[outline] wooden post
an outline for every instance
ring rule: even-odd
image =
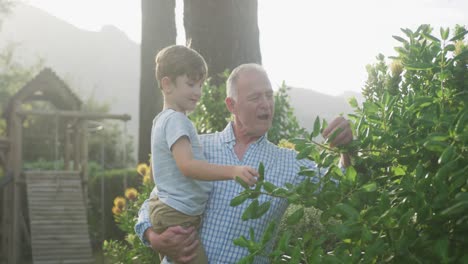
[[[1,206],[2,211],[1,228],[2,228],[1,233],[2,240],[0,242],[1,249],[0,250],[0,264],[3,260],[7,261],[6,260],[8,253],[8,237],[9,231],[8,224],[7,220],[9,215],[11,215],[10,206],[10,188],[11,184],[7,184],[7,185],[3,187],[2,198],[2,208]],[[6,139],[0,139],[0,148],[1,164],[0,164],[3,169],[4,177],[9,177],[7,169],[8,156],[7,154],[9,146],[9,141]]]
[[[88,206],[88,194],[87,196],[88,190],[88,124],[87,120],[81,120],[80,124],[81,138],[81,170],[83,189],[83,198],[86,206]]]
[[[16,106],[11,113],[8,134],[11,139],[10,152],[8,164],[9,164],[8,168],[13,172],[13,180],[11,188],[12,192],[12,206],[10,219],[11,226],[9,239],[9,249],[7,263],[15,264],[20,262],[21,236],[20,232],[21,232],[20,224],[22,220],[20,219],[21,201],[20,185],[21,181],[20,177],[22,169],[22,118],[16,114]]]
[[[65,121],[64,128],[64,136],[65,140],[64,145],[64,170],[68,171],[69,169],[70,171],[70,133],[68,129],[69,122]]]
[[[73,142],[74,140],[73,147],[73,153],[74,151],[73,158],[73,162],[74,160],[73,166],[73,170],[78,171],[80,170],[80,163],[81,153],[80,149],[81,145],[81,126],[79,122],[75,122],[74,124],[73,137]]]

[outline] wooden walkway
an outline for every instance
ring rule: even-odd
[[[27,190],[31,237],[32,255],[34,264],[40,264],[45,263],[49,264],[82,263],[94,263],[90,242],[87,219],[87,213],[84,201],[80,177],[78,172],[62,171],[32,171],[30,172],[25,172],[27,186]]]

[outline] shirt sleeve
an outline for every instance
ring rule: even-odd
[[[165,135],[169,150],[171,149],[174,143],[181,137],[186,136],[191,142],[191,131],[193,126],[189,119],[183,114],[178,112],[174,112],[168,119],[165,126]]]
[[[315,170],[316,172],[315,176],[312,177],[311,180],[315,184],[320,182],[320,178],[325,175],[326,171],[327,172],[328,168],[319,168],[316,164],[316,163],[310,160],[306,159],[301,159],[296,162],[299,169],[298,171],[300,171],[302,166],[312,170]],[[298,184],[305,180],[306,177],[307,179],[307,176],[298,175],[295,183]],[[339,184],[339,180],[335,178],[333,178],[329,179],[337,185]],[[346,173],[346,168],[343,167],[340,162],[340,168],[344,175],[345,171]]]
[[[148,200],[149,199],[145,200],[140,209],[138,214],[138,218],[137,223],[136,223],[134,228],[135,232],[140,239],[144,245],[150,247],[150,243],[145,239],[144,234],[147,229],[152,227],[151,221],[149,215]]]
[[[316,164],[316,163],[310,160],[306,159],[302,159],[300,160],[296,160],[296,165],[298,168],[298,172],[301,171],[301,168],[304,167],[311,170],[315,170],[316,172],[315,176],[311,177],[312,182],[314,183],[318,183],[325,172],[325,169],[319,169]],[[309,176],[297,175],[295,184],[299,184],[305,180]]]

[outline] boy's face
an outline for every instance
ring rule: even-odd
[[[194,110],[201,96],[201,88],[203,80],[196,81],[189,78],[185,75],[181,75],[176,78],[174,82],[171,81],[171,91],[169,99],[171,102],[172,107],[177,108],[173,110],[183,112],[189,112]]]

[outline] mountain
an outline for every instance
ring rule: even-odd
[[[130,40],[124,33],[114,26],[105,26],[98,32],[88,31],[80,29],[37,8],[23,4],[17,4],[12,13],[4,21],[0,33],[0,50],[12,43],[16,44],[15,51],[15,60],[28,65],[36,64],[40,57],[44,61],[44,65],[52,68],[70,87],[84,101],[91,97],[102,103],[108,103],[112,113],[119,114],[127,113],[131,115],[132,119],[128,124],[128,133],[134,137],[136,146],[138,131],[139,109],[140,45]],[[352,111],[347,102],[347,97],[354,96],[360,101],[362,97],[358,94],[351,92],[338,96],[332,96],[319,93],[309,89],[299,88],[290,88],[289,93],[292,106],[301,125],[310,130],[317,115],[330,120],[342,113],[348,113]]]
[[[138,131],[138,117],[140,57],[140,45],[133,42],[121,31],[113,26],[104,26],[99,33],[80,29],[37,8],[24,4],[18,3],[4,21],[0,33],[0,50],[9,45],[14,44],[15,60],[27,65],[34,65],[42,58],[45,66],[50,67],[61,77],[80,98],[84,101],[91,97],[102,103],[110,104],[111,113],[120,114],[130,114],[132,118],[127,125],[129,134],[136,138]]]
[[[296,116],[300,125],[307,129],[309,131],[311,131],[316,117],[325,118],[328,122],[332,120],[336,117],[342,114],[345,116],[353,112],[353,110],[349,104],[348,99],[354,96],[360,104],[363,100],[362,95],[356,92],[348,91],[338,96],[335,96],[323,94],[310,89],[289,87],[288,94],[290,97],[290,103],[294,110]]]

